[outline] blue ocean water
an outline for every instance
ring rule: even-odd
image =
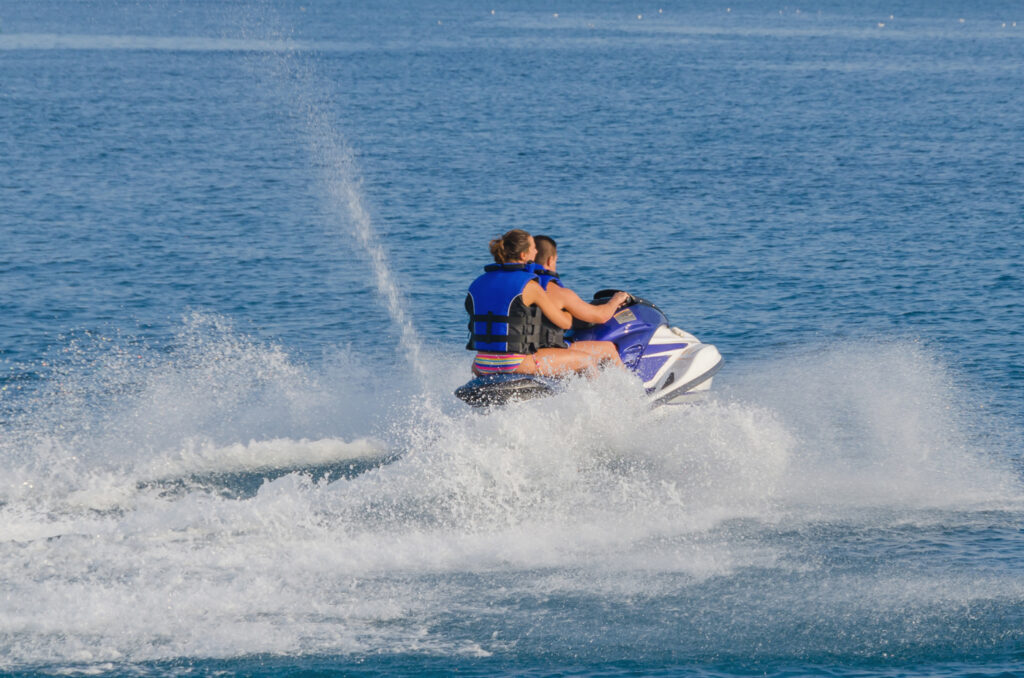
[[[1019,2],[690,2],[259,2],[0,2],[0,674],[286,674],[1015,676],[1024,672],[1024,189],[1024,12]],[[647,411],[631,379],[611,373],[557,397],[478,417],[450,394],[467,377],[464,288],[487,260],[486,241],[515,226],[558,239],[562,277],[580,293],[615,286],[652,298],[676,324],[717,346],[728,362],[702,405]]]

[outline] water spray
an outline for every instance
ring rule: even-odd
[[[289,101],[303,113],[303,126],[310,151],[322,172],[322,179],[331,211],[341,217],[340,221],[347,226],[370,262],[377,292],[385,300],[388,313],[400,332],[399,346],[416,376],[423,402],[429,409],[434,410],[428,387],[431,374],[423,359],[422,343],[406,308],[406,301],[392,272],[387,253],[364,201],[361,175],[352,149],[330,119],[323,107],[315,102],[316,78],[311,65],[299,65],[294,48],[265,53],[265,64],[278,81],[289,87]]]

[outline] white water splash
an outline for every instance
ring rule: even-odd
[[[621,606],[636,598],[656,607],[685,591],[687,607],[717,611],[709,644],[735,637],[793,644],[768,628],[729,617],[737,604],[757,620],[780,611],[805,626],[839,624],[838,635],[896,610],[885,596],[901,590],[900,605],[926,617],[934,604],[1013,604],[1024,592],[998,568],[969,579],[956,572],[859,571],[853,576],[833,572],[827,558],[837,545],[818,532],[841,520],[837,534],[890,532],[908,524],[971,524],[972,516],[1023,510],[1019,481],[969,441],[971,413],[949,400],[943,369],[926,354],[903,346],[882,347],[872,357],[887,380],[849,377],[863,353],[846,347],[797,357],[784,365],[739,366],[730,386],[701,406],[648,410],[628,374],[577,382],[561,397],[528,402],[482,416],[455,406],[446,414],[420,408],[391,409],[377,431],[366,430],[364,417],[337,416],[372,399],[370,380],[337,378],[333,361],[319,369],[295,364],[281,349],[239,338],[222,322],[191,318],[177,354],[136,357],[107,341],[79,347],[89,357],[55,372],[50,393],[32,403],[0,448],[5,488],[0,513],[0,560],[7,575],[0,619],[0,668],[200,657],[237,657],[253,652],[304,654],[404,652],[456,655],[474,645],[486,652],[509,650],[506,640],[462,635],[436,620],[453,616],[474,628],[500,614],[505,631],[527,643],[523,630],[538,619],[513,601],[532,600],[547,615],[546,599],[583,597]],[[272,474],[254,494],[226,496],[216,488],[187,485],[172,492],[147,482],[169,469],[179,473],[313,466],[386,451],[399,458],[346,479],[324,480],[305,473]],[[849,629],[830,615],[835,609],[853,610]],[[439,400],[451,384],[440,383],[432,395]],[[25,458],[25,445],[40,457],[37,464]],[[162,412],[169,417],[155,430],[151,422]],[[330,434],[303,441],[310,429]]]

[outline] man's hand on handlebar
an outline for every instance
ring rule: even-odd
[[[623,291],[619,291],[613,295],[609,302],[613,307],[617,309],[629,303],[631,303],[632,299],[631,295]]]

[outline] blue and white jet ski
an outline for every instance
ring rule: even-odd
[[[608,322],[598,325],[576,322],[565,338],[575,341],[613,341],[625,366],[642,380],[648,397],[655,404],[663,404],[690,399],[710,389],[713,376],[722,367],[723,359],[714,345],[701,343],[694,335],[669,325],[666,315],[653,304],[633,295]],[[565,387],[564,381],[557,378],[520,374],[495,374],[475,378],[456,390],[455,395],[474,407],[499,406],[514,401],[555,394]],[[609,300],[617,290],[602,290],[594,295],[594,304]]]

